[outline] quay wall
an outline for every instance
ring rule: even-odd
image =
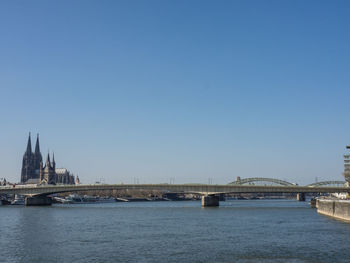
[[[36,196],[32,197],[26,197],[25,200],[25,205],[28,206],[48,206],[52,204],[52,199],[50,197],[44,196]]]
[[[350,200],[340,200],[322,199],[318,199],[316,202],[317,212],[321,214],[333,217],[338,219],[345,220],[350,222]]]

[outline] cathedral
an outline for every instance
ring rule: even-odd
[[[56,165],[54,155],[52,157],[52,163],[50,160],[50,156],[48,153],[45,163],[43,163],[42,156],[40,150],[39,139],[39,135],[37,135],[36,143],[34,152],[32,152],[31,139],[30,133],[29,135],[26,152],[24,153],[22,165],[21,178],[21,183],[28,184],[74,184],[79,182],[79,178],[74,178],[67,169],[63,168],[56,168]]]

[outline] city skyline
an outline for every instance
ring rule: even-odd
[[[329,179],[342,180],[344,147],[350,143],[348,115],[350,43],[350,36],[345,33],[350,24],[348,1],[338,1],[336,5],[323,1],[289,1],[282,3],[275,1],[223,1],[220,5],[205,1],[154,2],[138,1],[136,5],[126,2],[101,2],[77,1],[68,5],[66,1],[50,3],[38,1],[30,4],[11,2],[0,2],[0,34],[6,41],[0,41],[0,115],[1,131],[0,142],[1,176],[12,182],[17,182],[21,172],[21,161],[29,132],[41,134],[43,155],[53,148],[63,167],[67,167],[85,183],[92,183],[103,178],[106,183],[133,183],[136,177],[140,183],[207,183],[209,177],[214,185],[232,182],[237,177],[271,177],[304,184]]]

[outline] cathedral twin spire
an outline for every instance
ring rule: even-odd
[[[31,133],[29,133],[29,135],[28,140],[26,153],[28,154],[32,153],[31,138]],[[39,138],[39,134],[37,134],[36,144],[35,147],[35,152],[33,153],[37,154],[41,154],[40,151]]]
[[[40,150],[39,137],[39,133],[37,136],[34,153],[32,150],[31,139],[31,134],[29,133],[28,141],[26,150],[23,157],[21,177],[21,183],[34,183],[55,184],[59,183],[66,184],[74,184],[75,180],[74,175],[70,174],[68,170],[63,168],[56,172],[56,166],[54,152],[52,155],[52,161],[51,163],[49,152],[47,155],[46,161],[44,164]]]
[[[39,135],[37,135],[37,138],[35,147],[35,151],[33,154],[32,150],[31,139],[31,134],[29,133],[28,141],[26,151],[23,157],[22,169],[21,176],[21,182],[25,182],[30,179],[34,179],[39,178],[40,163],[42,162],[42,157],[40,152],[39,139]]]
[[[40,170],[42,163],[42,156],[40,151],[39,134],[37,134],[37,136],[34,153],[32,150],[31,137],[31,133],[29,133],[29,134],[26,151],[23,157],[22,171],[21,176],[21,182],[25,182],[30,179],[35,179],[39,178],[40,174]]]
[[[36,145],[35,143],[34,160],[35,164],[34,165],[36,169],[38,169],[40,164],[42,161],[42,156],[40,151],[39,134],[37,134]],[[25,154],[26,155],[29,157],[28,155],[32,155],[33,154],[32,150],[31,139],[31,133],[29,133],[27,148]],[[53,155],[53,160],[51,164],[50,159],[49,153],[48,153],[46,161],[46,165],[49,164],[49,166],[53,166],[55,165],[54,152]]]

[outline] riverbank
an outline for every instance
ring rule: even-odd
[[[346,200],[328,199],[318,199],[317,198],[316,203],[317,212],[324,215],[330,216],[332,217],[350,222],[350,200]]]

